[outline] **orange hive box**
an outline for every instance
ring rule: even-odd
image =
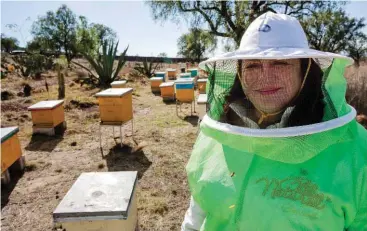
[[[99,104],[100,116],[102,122],[112,122],[123,123],[128,121],[133,118],[132,100],[132,94],[133,88],[111,88],[100,92],[95,95],[98,99]]]
[[[169,80],[172,80],[176,79],[176,69],[169,68],[165,71],[167,71],[167,75]]]
[[[174,82],[166,82],[161,84],[160,85],[160,89],[161,95],[164,101],[165,100],[173,100],[175,99]]]
[[[126,86],[127,81],[126,80],[122,80],[120,81],[115,81],[111,83],[111,87],[114,88],[125,88]]]
[[[159,87],[160,85],[163,81],[163,77],[152,77],[151,79],[150,77],[151,87],[152,92],[160,92],[160,87]]]
[[[188,103],[194,101],[194,85],[193,78],[186,78],[182,79],[183,78],[176,80],[175,83],[176,99],[180,102],[186,102]]]
[[[197,81],[199,93],[201,94],[205,94],[206,93],[206,89],[207,79],[198,79]]]
[[[27,108],[30,112],[31,111],[32,120],[33,124],[34,127],[45,128],[53,128],[61,124],[65,121],[64,111],[64,107],[63,106],[64,100],[52,100],[48,101],[42,101],[35,104]]]
[[[11,166],[16,162],[18,161],[21,171],[24,167],[24,160],[22,156],[22,153],[20,143],[17,134],[19,130],[18,127],[9,127],[5,128],[0,128],[1,134],[1,173],[3,177],[4,175],[4,183],[9,183],[10,181],[10,175],[8,169]]]

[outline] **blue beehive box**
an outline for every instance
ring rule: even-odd
[[[183,78],[176,80],[175,83],[176,89],[193,89],[194,87],[194,83],[193,78],[186,78],[182,79]]]
[[[162,77],[163,79],[163,81],[165,81],[165,77],[166,73],[164,72],[155,72],[155,77]]]
[[[180,76],[180,78],[191,78],[191,73],[181,73]]]
[[[198,69],[191,69],[187,70],[191,73],[191,77],[195,77],[198,76]]]

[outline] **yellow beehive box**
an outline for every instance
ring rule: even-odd
[[[160,92],[160,87],[159,87],[162,82],[163,84],[163,77],[152,77],[151,79],[150,77],[151,87],[152,92]]]
[[[206,89],[207,79],[198,79],[197,81],[199,93],[201,94],[205,94],[206,93]]]
[[[19,130],[18,127],[9,127],[5,128],[1,128],[1,173],[2,173],[8,169],[12,164],[21,158],[22,154],[20,143],[17,134]]]
[[[190,102],[194,101],[194,83],[193,78],[186,78],[182,79],[182,78],[175,81],[175,89],[176,97],[177,101],[184,102]]]
[[[126,80],[122,80],[120,81],[115,81],[111,83],[111,87],[114,88],[125,88],[126,86],[127,81]]]
[[[160,83],[160,88],[161,96],[163,99],[164,100],[171,100],[175,99],[174,82],[166,82],[161,84]]]
[[[132,94],[133,88],[111,88],[100,92],[95,95],[98,99],[99,105],[100,117],[102,122],[118,122],[123,123],[128,121],[133,118],[132,100]]]
[[[31,111],[33,126],[43,128],[41,127],[49,128],[53,128],[61,124],[65,121],[64,111],[64,107],[63,106],[64,100],[52,100],[48,101],[42,101],[35,104],[27,108],[30,112]]]
[[[120,171],[118,172],[96,172],[82,173],[53,212],[53,216],[55,228],[61,228],[68,231],[90,231],[94,230],[107,231],[135,231],[137,223],[137,200],[136,196],[137,176],[137,171]]]
[[[169,68],[166,70],[167,72],[168,79],[172,80],[176,79],[176,74],[177,76],[176,69]]]

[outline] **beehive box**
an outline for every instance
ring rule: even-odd
[[[199,94],[199,96],[197,100],[198,108],[198,114],[200,119],[202,119],[206,113],[208,108],[206,107],[208,106],[207,101],[207,94]]]
[[[165,100],[171,100],[175,99],[175,93],[174,86],[174,82],[166,82],[161,84],[160,85],[160,89],[161,95],[164,101]]]
[[[163,84],[163,78],[161,77],[152,77],[151,79],[150,77],[151,87],[152,92],[160,92],[160,87],[159,87],[162,82]]]
[[[53,128],[61,124],[65,121],[64,110],[63,103],[65,102],[62,100],[52,100],[48,101],[42,101],[35,104],[27,108],[30,112],[31,111],[32,120],[33,124],[34,127],[45,128]]]
[[[156,78],[157,77],[161,77],[164,83],[165,80],[166,74],[166,73],[167,72],[154,72]]]
[[[207,79],[198,79],[197,81],[198,89],[200,94],[204,94],[206,93],[206,89]]]
[[[189,73],[182,73],[178,76],[181,78],[191,78],[191,74]]]
[[[115,81],[111,83],[111,87],[114,88],[125,88],[126,86],[127,81],[126,80],[122,80],[120,81]]]
[[[198,69],[194,68],[190,69],[188,69],[189,73],[190,71],[191,77],[195,77],[198,76]]]
[[[176,99],[181,102],[190,102],[194,101],[194,83],[192,78],[187,78],[189,79],[179,79],[175,81],[175,87]]]
[[[176,73],[177,75],[176,70],[176,69],[169,68],[165,71],[167,71],[167,75],[168,79],[172,80],[176,79]]]
[[[130,171],[123,172],[98,172],[82,173],[53,212],[53,216],[55,227],[62,227],[63,230],[70,231],[134,231],[137,224],[137,200],[136,196],[137,176],[137,171],[130,172]]]
[[[2,173],[8,169],[12,164],[21,158],[22,154],[20,143],[17,134],[19,132],[19,128],[17,127],[8,127],[6,128],[1,128],[1,173]]]
[[[99,105],[100,117],[102,122],[108,122],[123,123],[128,121],[133,118],[132,100],[132,94],[133,88],[111,88],[100,92],[95,95],[97,97]]]

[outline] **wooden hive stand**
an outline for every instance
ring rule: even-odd
[[[111,88],[100,92],[95,95],[98,99],[100,115],[100,119],[101,119],[99,132],[100,142],[100,148],[102,148],[102,126],[113,126],[113,138],[114,136],[114,127],[119,126],[120,130],[121,147],[123,146],[122,139],[122,126],[130,121],[131,122],[132,136],[133,134],[133,118],[132,95],[133,88]]]
[[[42,101],[35,104],[27,108],[31,113],[33,125],[33,133],[39,133],[48,135],[52,136],[60,132],[61,133],[66,129],[66,125],[64,111],[64,105],[63,107],[64,100],[51,100],[47,101]]]

